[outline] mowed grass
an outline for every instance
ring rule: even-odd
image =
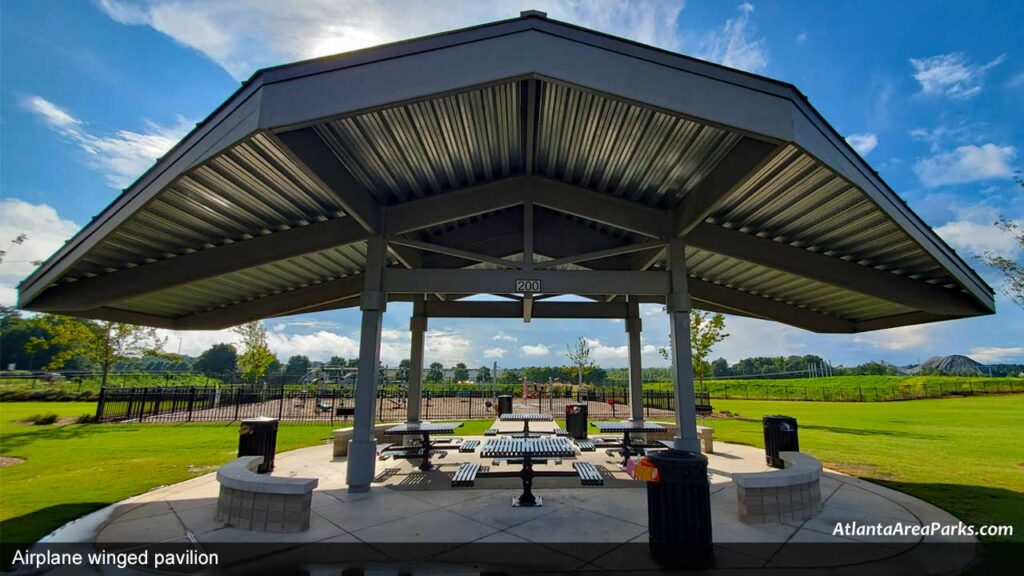
[[[800,449],[820,459],[825,466],[911,494],[945,509],[969,524],[1017,524],[1011,541],[1024,543],[1024,396],[1002,396],[932,399],[901,402],[831,403],[715,400],[715,411],[726,410],[740,416],[735,419],[708,419],[707,424],[715,429],[715,439],[763,447],[761,416],[775,414],[792,416],[798,419]]]
[[[0,455],[25,458],[24,462],[0,468],[0,533],[5,544],[32,542],[68,521],[106,505],[160,486],[171,484],[210,472],[236,455],[239,424],[48,425],[38,426],[19,422],[34,414],[56,413],[61,417],[74,417],[95,412],[95,403],[27,402],[23,403],[0,403]],[[285,425],[279,429],[278,450],[283,451],[316,444],[330,439],[332,427],[325,425]]]

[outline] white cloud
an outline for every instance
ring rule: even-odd
[[[807,39],[808,35],[805,31],[799,33],[796,38],[796,42],[799,44],[803,44]]]
[[[8,251],[0,265],[0,305],[13,306],[17,299],[16,286],[36,268],[34,262],[44,260],[62,246],[65,241],[78,231],[80,225],[72,221],[61,218],[54,208],[46,204],[33,204],[17,198],[5,198],[0,200],[0,249]],[[21,244],[12,244],[13,240],[23,234],[27,237]]]
[[[920,347],[930,342],[931,338],[928,325],[912,325],[866,333],[853,338],[854,342],[868,345],[874,348],[895,351],[903,351]]]
[[[237,79],[244,79],[258,68],[363,48],[384,43],[517,16],[521,10],[536,9],[546,11],[552,19],[563,20],[668,49],[678,49],[675,27],[683,2],[649,0],[638,2],[580,2],[572,0],[517,0],[499,3],[453,0],[440,4],[408,0],[381,3],[364,0],[295,0],[288,2],[241,0],[233,2],[209,2],[202,0],[149,0],[138,4],[117,0],[99,0],[99,7],[113,19],[123,24],[148,26],[203,54],[221,66]]]
[[[871,151],[875,149],[878,143],[878,140],[876,135],[872,133],[866,133],[862,134],[852,134],[846,137],[846,140],[861,156],[866,157]]]
[[[542,344],[538,344],[534,345],[525,345],[520,348],[522,355],[529,357],[540,357],[547,356],[550,352],[548,347]]]
[[[223,343],[239,345],[239,336],[232,329],[214,330],[179,330],[157,329],[158,336],[166,339],[164,350],[171,353],[178,353],[189,356],[197,356],[215,344]]]
[[[1012,256],[1016,253],[1021,251],[1019,244],[1013,236],[997,228],[992,224],[996,221],[994,217],[983,221],[973,220],[952,220],[934,230],[948,243],[962,253],[973,254],[981,254],[987,251]],[[1024,227],[1024,220],[1018,220],[1017,225]]]
[[[492,337],[492,340],[496,341],[515,342],[519,339],[516,336],[510,335],[500,330],[497,334]]]
[[[605,364],[622,365],[624,360],[628,360],[628,345],[614,346],[609,346],[602,343],[600,339],[593,338],[585,338],[591,353],[591,359],[599,365]]]
[[[177,143],[193,126],[180,116],[174,126],[164,126],[146,121],[147,131],[119,130],[113,133],[98,135],[87,128],[87,124],[66,110],[39,96],[31,96],[23,100],[22,106],[37,116],[52,129],[86,153],[85,162],[104,175],[109,186],[117,188],[125,188]]]
[[[1007,55],[1003,54],[983,65],[971,65],[963,53],[951,53],[918,59],[911,58],[910,62],[914,69],[914,77],[921,86],[921,93],[927,95],[943,95],[956,99],[967,99],[981,92],[987,72],[1004,61]]]
[[[919,159],[913,167],[914,172],[925,186],[932,187],[980,181],[997,178],[1009,178],[1013,172],[1012,163],[1018,154],[1014,146],[1001,146],[991,143],[987,143],[980,146],[974,145],[961,146],[950,152],[939,153],[932,156]]]
[[[272,352],[283,362],[293,355],[304,355],[313,360],[324,361],[335,355],[347,358],[358,357],[359,345],[358,339],[324,330],[309,334],[288,334],[272,331],[268,333],[267,342]],[[382,344],[381,352],[382,362],[396,364],[401,358],[396,359],[392,347]]]
[[[968,356],[977,361],[986,364],[1019,361],[1024,358],[1024,347],[975,347],[970,350]]]
[[[435,361],[440,362],[446,366],[451,366],[459,362],[464,362],[470,365],[474,364],[471,355],[473,347],[472,342],[467,338],[454,331],[431,331],[426,333],[425,344],[425,366]],[[401,359],[407,357],[409,347],[407,343]]]
[[[503,358],[507,351],[506,349],[499,347],[495,347],[484,350],[484,357],[491,359],[498,359]]]
[[[722,28],[710,32],[704,36],[697,53],[698,57],[731,67],[753,72],[761,72],[767,68],[769,58],[764,39],[755,35],[749,19],[754,10],[753,4],[744,3],[739,6],[740,14],[734,18],[728,19]]]

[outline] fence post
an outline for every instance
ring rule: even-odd
[[[749,389],[749,383],[745,383],[746,399],[747,400],[751,399],[750,398]]]
[[[99,393],[97,404],[96,419],[97,423],[101,421],[103,417],[105,397],[106,395],[106,389],[102,387]]]
[[[892,398],[894,401],[896,400],[895,385],[893,384],[891,384],[892,394]]]
[[[235,386],[234,394],[234,398],[235,410],[234,417],[233,421],[237,421],[239,418],[239,411],[240,407],[239,398],[240,388]]]
[[[187,408],[188,413],[187,417],[187,421],[191,423],[193,416],[193,410],[195,394],[196,390],[194,386],[190,387],[190,391]]]
[[[140,424],[144,419],[146,406],[146,402],[147,388],[143,388],[142,399],[140,404],[139,417]]]
[[[860,384],[858,384],[860,402],[862,402],[864,401],[863,394],[862,385]]]

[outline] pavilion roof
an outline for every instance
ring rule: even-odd
[[[428,37],[259,71],[19,287],[22,308],[180,328],[217,328],[263,317],[358,305],[369,236],[385,236],[390,266],[400,268],[517,270],[529,257],[550,275],[558,271],[619,272],[663,273],[665,245],[676,238],[685,242],[691,294],[698,307],[781,321],[817,331],[852,332],[991,313],[995,309],[992,289],[901,200],[793,86],[533,15]],[[597,281],[582,295],[599,302],[621,302],[622,286]],[[440,303],[466,296],[448,292],[431,296]]]

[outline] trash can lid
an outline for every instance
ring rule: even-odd
[[[265,416],[261,416],[259,417],[246,418],[241,420],[242,423],[260,423],[277,422],[278,418],[267,417]]]

